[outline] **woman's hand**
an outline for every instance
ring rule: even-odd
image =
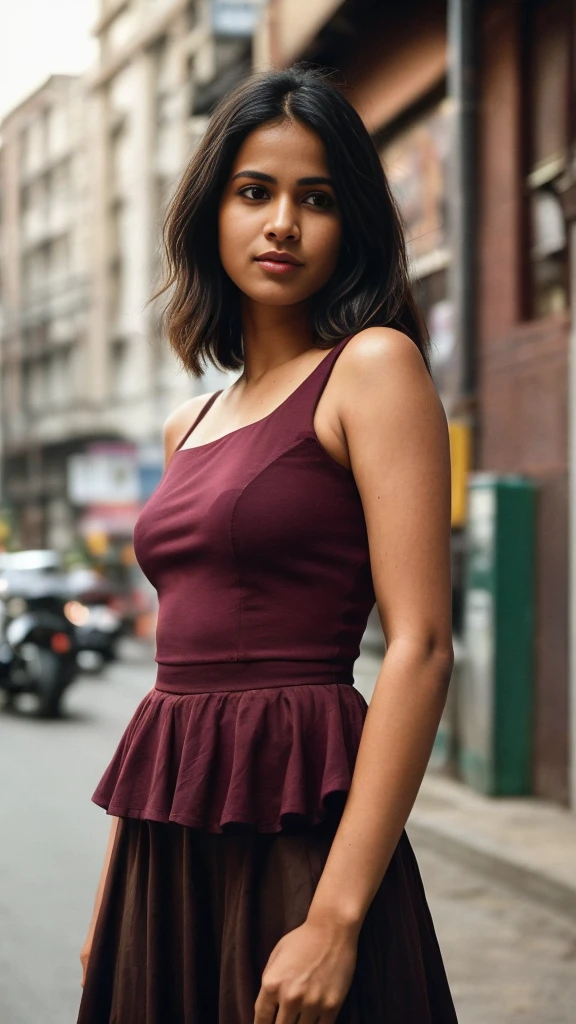
[[[288,933],[277,943],[270,956],[262,977],[262,984],[255,1006],[255,1024],[333,1024],[350,987],[356,962],[358,935],[357,929],[308,919],[304,924]]]

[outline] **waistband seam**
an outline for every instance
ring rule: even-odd
[[[245,691],[263,689],[273,689],[303,685],[354,685],[353,668],[332,663],[291,660],[270,659],[266,660],[193,663],[174,665],[159,662],[155,687],[159,691],[176,694]]]

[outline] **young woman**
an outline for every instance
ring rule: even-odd
[[[140,515],[134,531],[135,554],[159,595],[155,684],[136,711],[93,798],[114,817],[90,932],[81,956],[85,971],[80,1024],[454,1024],[456,1015],[416,863],[404,829],[429,757],[452,671],[449,545],[450,519],[449,451],[446,420],[428,370],[425,332],[410,293],[401,225],[377,153],[358,115],[342,95],[318,74],[296,68],[249,79],[218,107],[173,199],[164,234],[169,265],[167,337],[185,367],[197,375],[206,361],[243,372],[229,388],[184,402],[165,424],[166,469]],[[376,600],[388,647],[369,708],[353,685],[353,666],[368,616]]]

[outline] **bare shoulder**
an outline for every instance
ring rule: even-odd
[[[349,340],[335,366],[339,373],[337,389],[334,394],[337,411],[352,463],[372,448],[388,459],[394,455],[405,459],[415,448],[434,456],[439,447],[446,450],[448,433],[445,411],[421,352],[410,337],[392,328],[374,327],[362,331]]]
[[[421,352],[411,338],[396,329],[385,327],[371,327],[357,333],[344,348],[336,365],[339,370],[339,381],[340,405],[344,416],[347,411],[363,409],[368,417],[378,409],[381,414],[385,407],[390,414],[402,410],[408,416],[422,406],[434,407],[438,411],[441,407],[441,403]]]
[[[383,327],[371,327],[358,332],[343,349],[340,360],[347,377],[354,381],[365,383],[376,380],[380,385],[385,377],[408,374],[414,378],[430,379],[424,359],[416,344],[405,334],[393,328]]]
[[[200,413],[205,404],[215,392],[200,394],[184,401],[171,412],[166,419],[163,426],[163,434],[165,458],[166,464],[186,432]]]

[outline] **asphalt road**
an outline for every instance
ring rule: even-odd
[[[86,931],[109,828],[105,813],[90,803],[91,794],[136,704],[153,683],[155,666],[150,648],[143,650],[132,643],[126,646],[126,657],[97,678],[84,677],[68,694],[66,718],[59,722],[39,722],[27,713],[0,713],[0,981],[0,1021],[4,1024],[74,1024],[80,995],[78,954]],[[461,1024],[574,1024],[576,999],[576,926],[494,882],[419,848],[417,852]],[[369,686],[372,665],[361,666],[362,689]]]

